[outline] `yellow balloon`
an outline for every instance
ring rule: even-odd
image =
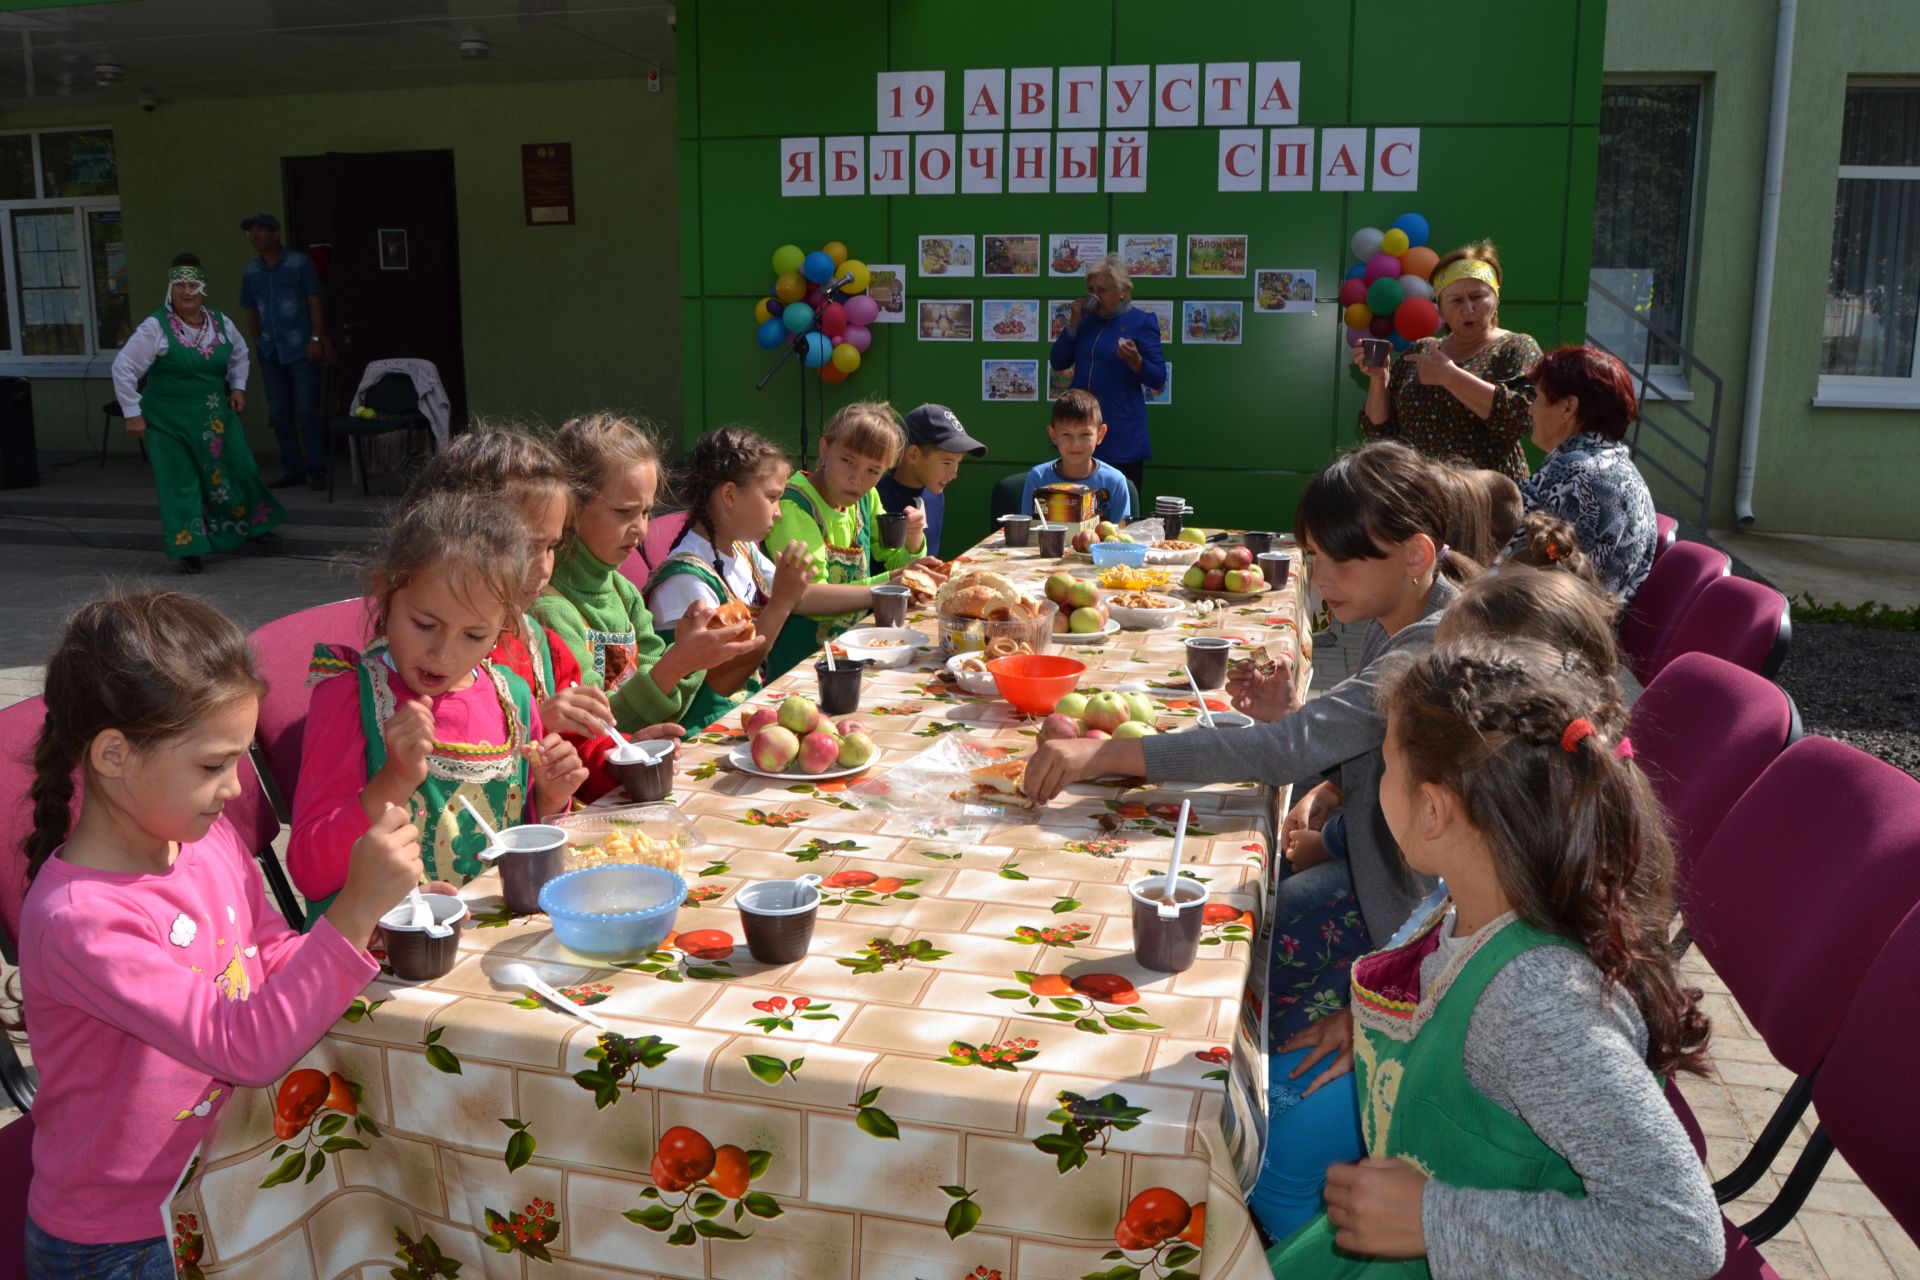
[[[770,309],[770,299],[762,298],[756,303],[756,321],[763,324],[773,316]]]
[[[1383,237],[1381,245],[1381,251],[1391,256],[1397,257],[1406,252],[1410,245],[1409,237],[1404,230],[1396,228],[1388,230]]]
[[[841,242],[833,241],[822,246],[822,251],[828,254],[837,269],[845,263],[849,255],[847,247]]]
[[[1356,329],[1365,329],[1372,323],[1373,313],[1365,303],[1355,303],[1349,305],[1345,311],[1345,321],[1348,327]]]
[[[794,303],[805,297],[807,292],[807,283],[798,273],[788,272],[778,278],[775,285],[775,295],[784,303]]]
[[[842,343],[834,347],[831,354],[831,362],[835,368],[846,374],[854,373],[860,366],[862,357],[860,351],[850,344]]]
[[[867,265],[858,260],[849,259],[839,265],[841,275],[852,275],[852,280],[842,287],[843,292],[850,294],[865,293],[871,281],[871,273]]]

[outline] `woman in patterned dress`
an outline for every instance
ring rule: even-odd
[[[158,492],[166,551],[185,573],[200,573],[206,552],[230,550],[254,539],[271,539],[285,512],[261,479],[240,422],[249,367],[247,347],[230,318],[205,306],[207,283],[195,257],[182,254],[170,270],[165,304],[141,322],[114,360],[111,376],[129,435],[144,439]]]
[[[1430,278],[1444,323],[1444,334],[1415,342],[1386,368],[1368,368],[1357,345],[1351,358],[1369,379],[1368,397],[1358,419],[1363,438],[1401,440],[1432,458],[1502,472],[1518,482],[1529,475],[1521,443],[1532,431],[1529,407],[1535,393],[1526,373],[1542,352],[1533,337],[1497,326],[1501,268],[1495,246],[1483,240],[1441,257]]]

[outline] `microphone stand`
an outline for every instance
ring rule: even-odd
[[[813,319],[806,329],[792,335],[792,341],[787,344],[764,374],[756,381],[755,390],[762,391],[790,357],[803,353],[807,346],[806,339],[819,325],[822,308],[815,309]],[[799,464],[802,469],[806,467],[809,450],[804,365],[800,385],[799,446]],[[854,276],[850,273],[822,287],[824,292],[830,295],[852,281]]]

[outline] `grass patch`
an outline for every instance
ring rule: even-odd
[[[1805,593],[1791,602],[1795,621],[1839,624],[1879,630],[1920,630],[1920,606],[1903,609],[1869,600],[1860,605],[1822,604],[1809,593]]]

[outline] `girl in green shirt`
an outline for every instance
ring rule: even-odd
[[[578,663],[583,682],[605,688],[618,728],[626,731],[680,719],[688,710],[710,670],[754,652],[761,642],[749,623],[709,629],[710,605],[691,609],[672,646],[657,635],[640,592],[618,569],[644,538],[658,491],[660,461],[654,441],[637,423],[608,413],[569,420],[556,435],[552,446],[567,468],[574,493],[574,535],[557,560],[550,583],[532,606],[536,617],[568,646]]]
[[[941,564],[927,553],[924,509],[909,507],[903,547],[882,547],[877,520],[884,513],[874,486],[897,462],[906,444],[905,432],[897,413],[885,402],[857,402],[840,409],[822,433],[819,466],[791,478],[783,494],[780,513],[765,541],[768,553],[777,558],[794,542],[804,544],[813,583],[867,585],[888,581],[899,571],[918,563]],[[814,613],[802,608],[782,629],[767,666],[776,677],[847,629],[859,613]],[[870,560],[886,566],[882,573],[869,573]],[[838,608],[838,604],[822,604],[818,608]]]

